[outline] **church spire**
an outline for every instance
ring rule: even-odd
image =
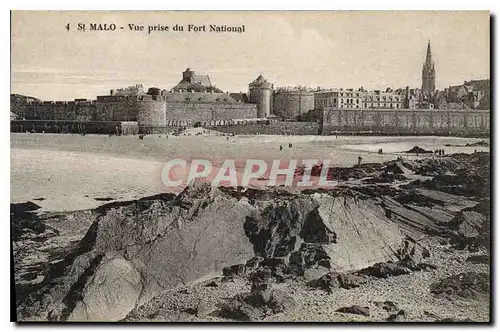
[[[431,45],[430,40],[429,38],[427,47],[426,62],[426,66],[431,67],[433,67],[432,56],[431,49]]]
[[[431,48],[430,39],[428,40],[427,51],[425,61],[423,65],[422,72],[422,90],[425,95],[430,96],[434,94],[435,90],[435,72],[434,63],[432,59],[432,55]]]

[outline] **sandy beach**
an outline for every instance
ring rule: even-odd
[[[150,135],[141,140],[136,136],[121,136],[45,134],[23,134],[11,133],[11,202],[23,202],[36,199],[36,203],[47,211],[67,211],[93,208],[103,204],[103,200],[127,200],[173,190],[161,182],[161,171],[166,161],[178,158],[190,160],[198,158],[211,160],[216,163],[226,159],[244,160],[252,158],[270,161],[277,159],[286,160],[293,159],[302,160],[307,159],[330,160],[332,166],[351,166],[357,163],[358,156],[362,157],[364,163],[388,161],[402,155],[409,159],[413,159],[417,156],[401,153],[416,145],[429,150],[444,148],[447,153],[489,151],[489,147],[446,147],[445,145],[463,145],[480,141],[480,139],[445,137],[400,137],[304,136],[237,136],[233,137],[215,136],[178,136]],[[379,148],[383,149],[384,155],[376,154]]]

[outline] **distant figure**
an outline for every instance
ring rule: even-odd
[[[280,152],[283,148],[282,145],[280,145]]]
[[[290,144],[289,142],[289,148],[293,147],[292,146],[291,142]]]
[[[227,140],[229,140],[229,137],[227,137]]]
[[[445,153],[444,149],[442,149],[442,150],[442,154],[444,157]]]
[[[477,153],[477,149],[475,149],[474,152],[475,155]]]
[[[141,141],[144,137],[144,136],[142,133],[140,136],[139,134],[139,139],[141,139]]]
[[[378,150],[378,154],[381,154],[379,155],[383,154],[383,149],[381,148],[379,149]]]
[[[358,165],[357,163],[358,167],[359,169],[362,161],[362,157],[360,156],[358,156]]]

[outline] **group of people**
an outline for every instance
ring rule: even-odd
[[[443,156],[445,153],[444,149],[436,149],[435,151],[434,149],[434,154],[436,154],[440,156]]]

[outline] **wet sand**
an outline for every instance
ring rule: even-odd
[[[248,159],[262,159],[270,163],[274,159],[286,160],[293,159],[302,160],[307,159],[330,160],[332,166],[353,166],[360,155],[364,162],[382,162],[394,159],[396,155],[403,155],[407,158],[414,159],[418,156],[400,153],[416,145],[429,150],[444,148],[447,153],[483,151],[489,151],[489,147],[446,147],[445,144],[460,145],[481,141],[482,139],[443,137],[376,137],[330,136],[273,136],[269,135],[228,137],[222,136],[182,136],[148,135],[142,141],[136,136],[109,137],[104,135],[37,134],[11,133],[11,202],[33,201],[45,210],[52,211],[65,211],[92,208],[103,204],[104,200],[127,200],[173,190],[164,185],[161,179],[161,170],[166,161],[178,158],[188,159],[209,159],[215,164],[225,159],[235,159],[241,161]],[[385,151],[381,156],[376,152],[381,148]]]

